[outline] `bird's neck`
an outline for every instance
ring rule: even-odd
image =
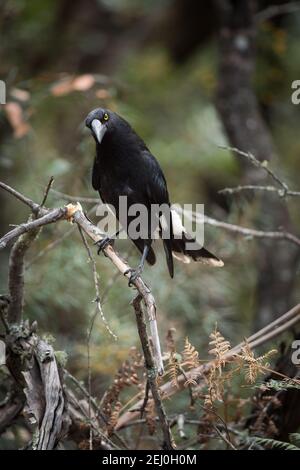
[[[112,135],[106,134],[103,139],[101,143],[96,145],[96,157],[99,162],[104,165],[108,162],[110,166],[118,165],[125,162],[129,163],[129,160],[136,158],[138,152],[143,146],[143,142],[136,139],[134,134],[124,134],[119,138],[116,134]]]

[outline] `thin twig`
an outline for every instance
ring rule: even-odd
[[[47,244],[45,248],[39,251],[36,255],[32,257],[25,267],[25,270],[29,269],[32,265],[42,257],[55,248],[59,245],[74,232],[75,228],[76,227],[73,227],[67,231],[60,237],[55,239],[51,242]]]
[[[212,414],[221,422],[223,426],[227,436],[227,440],[230,441],[230,436],[226,421],[216,412],[214,408],[205,406],[206,405],[199,404],[200,407],[206,412]]]
[[[52,176],[49,181],[46,187],[41,204],[39,205],[43,206],[46,202],[49,192],[52,187],[54,181],[54,177]]]
[[[271,239],[281,241],[287,241],[292,243],[300,247],[300,238],[293,234],[289,232],[283,231],[267,231],[259,230],[243,227],[239,225],[232,224],[224,222],[218,220],[204,215],[200,213],[188,211],[183,211],[186,217],[199,223],[204,223],[236,234],[240,234],[244,236],[252,238],[265,239]],[[181,211],[179,207],[178,209],[179,213]]]
[[[118,339],[117,335],[112,331],[106,319],[102,308],[100,292],[99,281],[99,277],[97,271],[97,267],[95,259],[91,251],[84,233],[81,227],[78,226],[79,231],[84,245],[88,254],[89,259],[92,264],[93,275],[96,297],[94,301],[96,304],[96,314],[99,313],[101,319],[104,324],[106,329],[116,342],[117,338]],[[92,321],[90,330],[89,334],[89,338],[90,338],[92,331],[94,323],[95,317]]]
[[[60,207],[62,208],[53,209],[49,211],[46,211],[45,215],[34,220],[30,222],[24,223],[20,225],[13,229],[5,235],[0,239],[0,249],[5,248],[9,243],[13,241],[21,235],[41,227],[45,225],[54,223],[60,220],[68,218],[68,211],[67,207]]]
[[[95,414],[96,418],[100,417],[103,422],[107,425],[108,424],[108,420],[106,416],[102,412],[99,406],[94,398],[85,387],[82,382],[81,382],[75,377],[66,369],[64,369],[64,373],[79,389],[86,398],[90,401],[94,408],[96,412]],[[123,439],[119,436],[117,432],[114,430],[112,434],[119,442],[126,450],[127,446]]]
[[[87,197],[74,196],[52,189],[51,189],[51,193],[63,200],[65,200],[71,202],[77,202],[98,204],[102,202],[100,200],[99,198]]]
[[[88,254],[89,259],[92,264],[93,276],[96,294],[96,310],[95,314],[92,319],[90,327],[88,331],[87,338],[87,350],[88,384],[88,390],[89,394],[88,403],[89,411],[88,409],[90,425],[89,432],[89,449],[92,450],[93,448],[93,432],[91,412],[92,412],[91,400],[92,392],[92,379],[91,366],[90,345],[93,327],[94,323],[97,313],[99,313],[104,323],[107,330],[112,336],[116,340],[117,338],[110,328],[105,318],[103,313],[100,299],[100,295],[99,282],[98,275],[96,267],[96,262],[92,254],[86,238],[84,233],[80,226],[78,226],[79,232],[84,245]]]
[[[59,245],[75,231],[76,227],[72,226],[69,230],[65,232],[62,236],[55,239],[48,244],[34,256],[32,257],[25,267],[26,270],[30,268],[33,264],[48,253]],[[93,206],[87,213],[88,216],[91,213],[95,210],[96,206]],[[103,303],[103,298],[102,301]]]
[[[286,183],[282,181],[268,165],[267,161],[262,162],[257,159],[251,152],[246,152],[239,149],[235,147],[225,146],[219,146],[221,149],[228,150],[246,158],[252,165],[263,170],[264,171],[278,184],[282,187],[285,192],[289,189]]]
[[[40,205],[34,202],[19,192],[12,188],[6,184],[0,181],[0,187],[11,194],[19,200],[25,204],[35,213],[41,210],[41,209]]]
[[[218,427],[213,424],[212,425],[212,426],[221,439],[233,450],[237,450],[237,449],[230,441],[218,428]]]
[[[271,19],[276,16],[292,13],[296,12],[300,10],[300,2],[290,2],[280,5],[272,5],[260,11],[255,14],[255,18],[256,22],[260,23]]]
[[[236,187],[228,187],[218,191],[219,194],[230,194],[230,195],[239,193],[245,191],[256,191],[271,192],[275,193],[280,197],[290,196],[295,197],[300,197],[300,191],[285,190],[277,188],[274,186],[269,186],[249,185],[240,185]]]
[[[119,448],[110,440],[108,436],[105,435],[102,431],[92,420],[91,423],[93,427],[94,436],[95,435],[99,435],[115,449],[118,450]],[[82,401],[78,400],[77,397],[76,398],[72,392],[72,400],[75,401],[76,405],[80,410],[86,419],[89,420],[89,417],[84,406],[83,405]],[[68,389],[66,394],[70,395],[70,391]]]

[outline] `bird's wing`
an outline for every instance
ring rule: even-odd
[[[151,204],[156,204],[160,205],[165,204],[170,208],[170,203],[166,180],[162,171],[156,159],[147,151],[146,159],[148,166],[146,190],[147,196],[146,196],[151,208]],[[172,251],[173,225],[171,211],[169,211],[169,216],[166,217],[157,213],[159,224],[159,233],[163,240],[163,244],[170,276],[173,278],[174,274],[174,267]],[[163,235],[163,224],[166,236],[165,238]]]
[[[94,160],[92,172],[92,183],[93,189],[99,191],[100,189],[100,177],[101,173],[100,164],[99,158],[96,157]]]

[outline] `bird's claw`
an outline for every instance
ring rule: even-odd
[[[97,254],[99,255],[109,244],[113,244],[113,240],[111,238],[107,237],[106,237],[94,244],[98,246]]]
[[[126,275],[130,273],[130,277],[129,279],[128,286],[131,287],[134,281],[140,276],[142,272],[142,268],[140,266],[136,269],[130,268],[124,272],[124,275]]]

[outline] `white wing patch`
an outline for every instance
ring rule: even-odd
[[[177,238],[182,238],[182,233],[186,233],[186,230],[183,225],[181,221],[181,217],[179,215],[175,210],[171,209],[172,222],[173,228],[173,233],[176,239]],[[166,219],[164,215],[163,214],[160,218],[161,225],[163,230],[165,231],[168,229],[168,225]]]

